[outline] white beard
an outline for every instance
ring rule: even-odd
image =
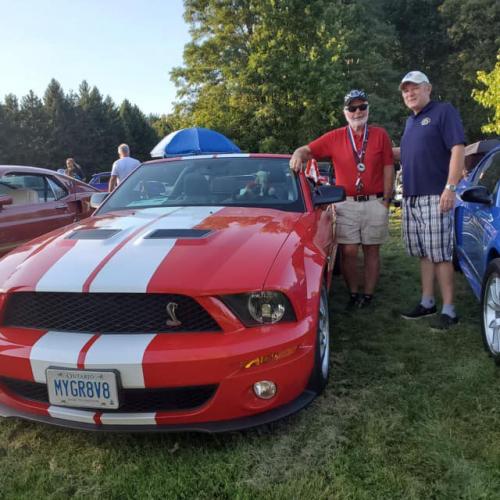
[[[345,113],[346,120],[351,127],[351,128],[355,129],[359,128],[363,126],[367,123],[369,115],[369,111],[367,110],[366,114],[363,116],[358,118],[354,118],[347,116],[347,113]]]

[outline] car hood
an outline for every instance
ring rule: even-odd
[[[226,293],[261,289],[268,273],[280,249],[300,218],[302,214],[269,209],[205,207],[169,207],[116,212],[94,217],[52,233],[16,250],[0,261],[0,282],[3,290],[59,292],[112,292],[145,293],[164,292],[194,294]]]

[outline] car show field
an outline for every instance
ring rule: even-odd
[[[346,315],[343,310],[347,299],[344,284],[336,276],[330,298],[332,355],[330,383],[324,393],[302,412],[267,427],[222,435],[182,434],[99,434],[54,428],[41,424],[5,419],[0,420],[0,481],[4,498],[18,498],[36,490],[38,496],[54,498],[260,498],[497,498],[500,491],[500,452],[497,445],[500,439],[500,396],[496,386],[497,370],[485,356],[480,337],[479,310],[464,279],[457,278],[457,303],[463,319],[452,334],[431,333],[425,322],[408,322],[399,318],[399,311],[418,294],[418,271],[413,260],[405,256],[401,245],[399,221],[397,212],[391,216],[391,240],[383,249],[384,268],[374,312],[367,314]]]

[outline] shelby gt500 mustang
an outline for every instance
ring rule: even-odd
[[[287,156],[235,154],[175,158],[147,162],[135,171],[100,206],[92,217],[48,234],[18,248],[0,260],[0,416],[20,417],[64,426],[97,430],[188,430],[215,431],[239,429],[276,420],[305,406],[325,387],[329,368],[328,290],[336,249],[333,233],[334,211],[331,204],[344,199],[342,187],[312,185],[303,173],[290,173]],[[102,193],[93,196],[94,206],[107,195]]]

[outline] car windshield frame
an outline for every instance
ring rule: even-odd
[[[99,215],[117,211],[175,207],[206,206],[263,208],[294,212],[305,212],[306,208],[298,176],[291,172],[288,165],[289,159],[285,157],[257,156],[234,157],[221,155],[216,157],[193,157],[144,163],[126,178],[124,182],[105,201],[95,213]]]

